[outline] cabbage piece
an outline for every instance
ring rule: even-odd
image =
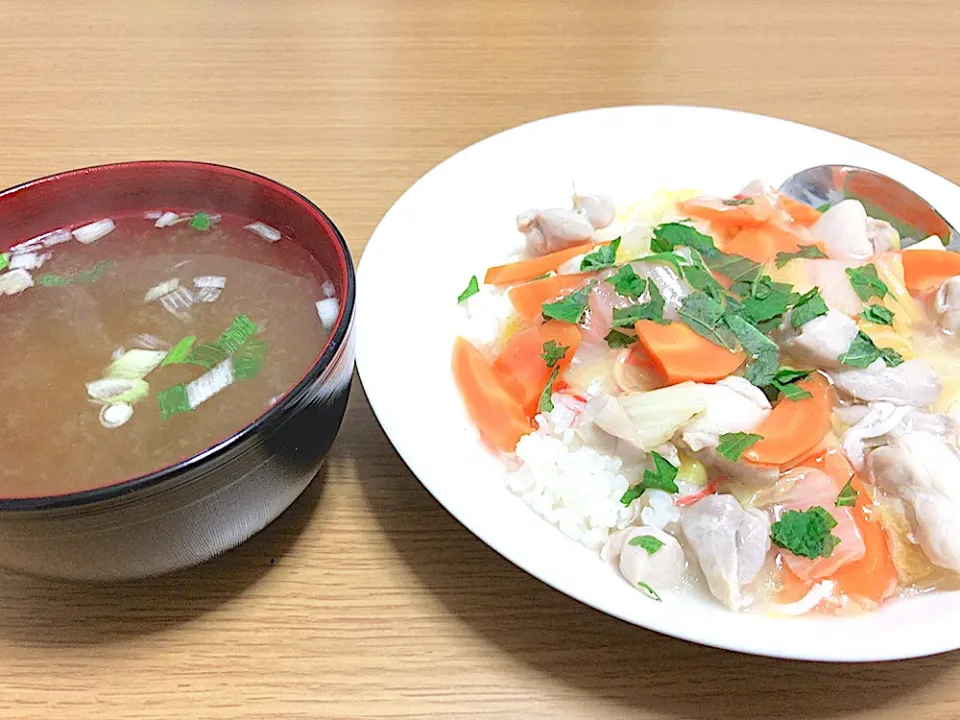
[[[703,394],[697,384],[692,382],[685,382],[680,384],[643,393],[636,393],[610,400],[618,403],[629,423],[629,431],[625,432],[621,423],[617,433],[604,427],[602,415],[597,417],[597,424],[609,432],[630,442],[646,452],[666,442],[686,423],[705,409],[706,405]]]

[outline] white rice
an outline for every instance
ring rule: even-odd
[[[635,523],[640,511],[637,502],[626,508],[619,500],[629,487],[629,481],[620,472],[623,463],[617,458],[604,455],[589,447],[578,447],[540,430],[522,438],[515,452],[524,465],[508,474],[506,481],[508,488],[523,499],[532,509],[567,535],[592,549],[599,550],[611,532],[625,528]]]

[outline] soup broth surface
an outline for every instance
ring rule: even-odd
[[[315,304],[332,291],[317,260],[287,237],[272,243],[242,227],[250,221],[226,216],[202,230],[183,222],[162,229],[140,216],[114,220],[117,229],[87,246],[74,240],[40,251],[52,253],[40,268],[29,270],[35,284],[19,294],[0,297],[0,433],[3,440],[0,467],[0,498],[20,498],[59,494],[111,485],[180,462],[231,436],[265,412],[306,374],[327,339]],[[177,346],[180,360],[154,368],[141,379],[150,385],[146,395],[128,403],[134,414],[119,427],[106,427],[100,415],[107,402],[93,398],[87,384],[102,379],[111,362],[133,348],[167,352],[166,360],[178,360],[170,350]],[[203,387],[220,387],[225,371],[233,381],[192,409],[183,405],[184,393],[169,390],[182,383],[184,390],[218,366],[221,374]],[[242,345],[231,354],[204,356],[198,345],[218,342],[230,327],[247,329],[233,338]],[[180,299],[192,297],[192,304],[145,298],[149,290],[178,281]],[[171,394],[179,412],[163,417],[160,398]],[[236,373],[235,358],[254,356],[253,366]],[[224,289],[201,291],[197,284],[221,283]],[[125,415],[129,408],[119,407],[107,414],[108,419]],[[11,246],[10,238],[0,238],[0,247]],[[194,391],[193,401],[205,394]]]

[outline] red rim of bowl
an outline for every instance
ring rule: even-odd
[[[338,263],[335,269],[343,283],[344,290],[338,318],[319,356],[296,385],[289,389],[275,405],[233,434],[191,457],[149,473],[97,488],[60,494],[22,498],[0,498],[0,512],[51,510],[75,508],[113,499],[162,484],[193,468],[216,459],[281,419],[287,409],[297,401],[309,387],[318,380],[345,343],[353,316],[356,286],[355,272],[348,245],[338,228],[320,208],[302,194],[285,185],[260,174],[226,165],[196,161],[172,160],[145,160],[96,165],[67,171],[34,179],[0,191],[0,202],[6,196],[34,186],[93,172],[105,172],[119,168],[144,169],[159,167],[191,169],[235,176],[269,187],[293,200],[317,221],[335,251]]]

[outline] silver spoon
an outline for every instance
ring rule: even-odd
[[[818,208],[834,204],[845,199],[855,199],[863,203],[870,217],[888,221],[900,234],[904,248],[932,235],[937,235],[948,249],[960,252],[960,233],[933,207],[919,195],[894,179],[877,172],[853,166],[837,165],[824,165],[806,169],[792,175],[781,184],[780,191],[793,198]]]

